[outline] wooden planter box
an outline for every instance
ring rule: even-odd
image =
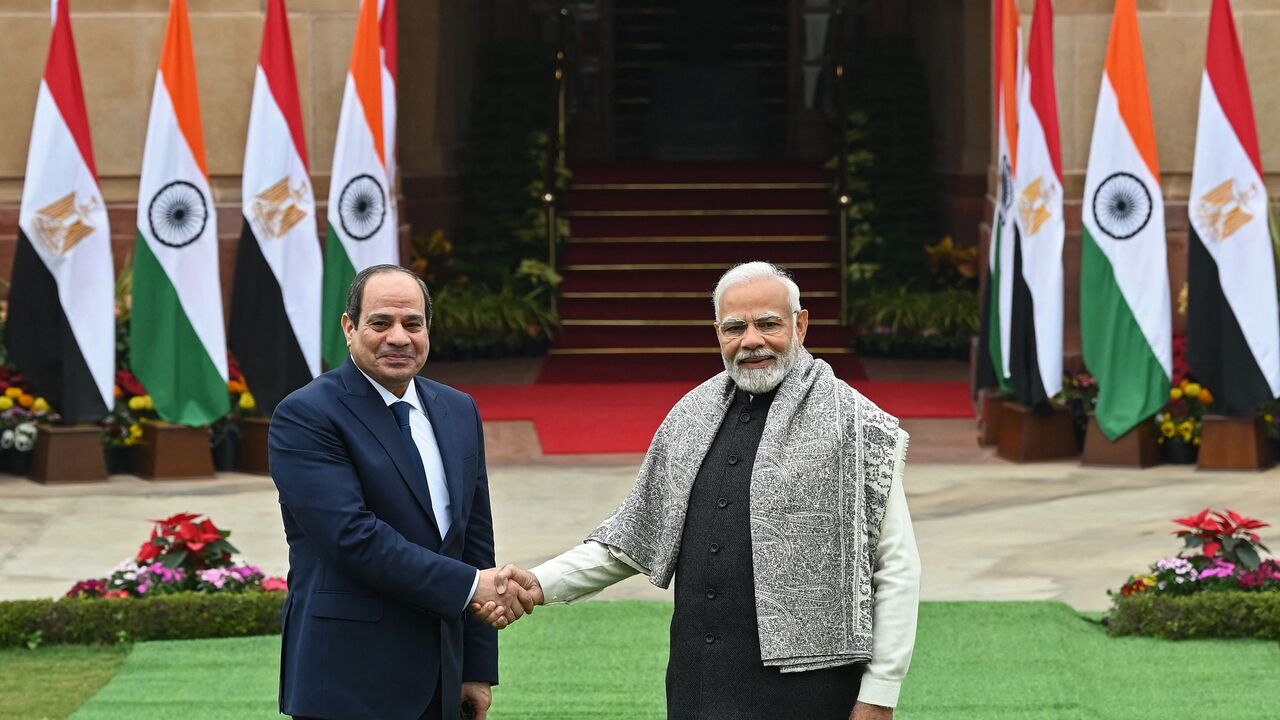
[[[979,429],[978,442],[981,447],[988,447],[998,445],[1000,434],[999,430],[1003,403],[1010,400],[1009,396],[1002,394],[998,388],[985,388],[978,391],[979,417]]]
[[[268,448],[268,436],[270,424],[269,418],[254,418],[243,419],[242,432],[240,443],[239,460],[238,469],[243,472],[256,474],[269,475]]]
[[[1073,458],[1078,456],[1073,422],[1069,409],[1054,404],[1049,415],[1038,415],[1033,409],[1011,401],[1004,402],[1000,411],[998,456],[1017,463]]]
[[[1202,420],[1200,451],[1197,465],[1198,469],[1221,470],[1263,470],[1271,467],[1274,463],[1262,418],[1255,417],[1231,417],[1207,415]]]
[[[1160,453],[1154,424],[1149,421],[1143,421],[1127,433],[1114,441],[1110,440],[1101,429],[1095,417],[1090,416],[1082,459],[1083,465],[1141,468],[1151,467],[1160,463]]]
[[[191,427],[160,422],[143,422],[142,426],[143,432],[137,475],[145,480],[166,480],[211,479],[215,477],[207,427]]]
[[[38,430],[30,479],[45,484],[106,482],[108,478],[104,454],[102,448],[101,427],[90,425],[66,427],[40,424]]]

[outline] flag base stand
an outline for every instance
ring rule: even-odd
[[[41,484],[62,484],[107,482],[108,476],[102,444],[101,428],[95,425],[60,426],[41,424],[38,428],[30,479]]]
[[[250,417],[243,419],[239,458],[237,469],[242,472],[256,474],[269,475],[268,450],[268,437],[270,422],[269,418]]]
[[[1161,463],[1155,425],[1149,420],[1141,422],[1132,429],[1114,441],[1110,440],[1102,430],[1095,417],[1091,415],[1086,434],[1084,449],[1081,461],[1083,465],[1140,468],[1148,468]]]
[[[979,414],[978,441],[979,447],[988,447],[998,445],[1000,434],[999,428],[1001,416],[1002,404],[1010,399],[1009,395],[1003,394],[997,387],[979,389],[978,394]]]
[[[1197,468],[1207,470],[1262,470],[1272,467],[1274,462],[1262,419],[1257,417],[1232,417],[1209,415],[1202,418],[1201,440]]]
[[[1066,459],[1079,456],[1073,423],[1069,410],[1063,406],[1053,405],[1051,414],[1039,415],[1031,408],[1012,401],[1007,401],[1001,404],[997,453],[999,457],[1018,463]]]
[[[143,479],[154,481],[200,479],[213,479],[215,475],[207,427],[191,427],[163,422],[143,422],[142,429],[141,453],[136,474]]]

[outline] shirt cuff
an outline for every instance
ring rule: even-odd
[[[900,693],[901,683],[895,681],[870,677],[864,674],[861,680],[858,698],[858,702],[892,708],[896,707]]]
[[[478,584],[480,579],[480,571],[477,569],[467,601],[464,605],[464,612],[467,606],[469,606],[473,599],[478,588]]]

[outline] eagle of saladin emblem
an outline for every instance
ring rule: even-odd
[[[1059,188],[1053,181],[1042,176],[1038,178],[1024,189],[1020,195],[1018,202],[1019,215],[1023,226],[1031,236],[1038,233],[1042,226],[1053,217],[1052,204],[1059,192]]]
[[[308,198],[308,185],[304,179],[296,185],[290,184],[290,179],[287,175],[255,196],[251,204],[251,214],[261,240],[270,240],[283,238],[297,225],[311,214],[312,208]]]
[[[1252,183],[1244,190],[1235,179],[1228,179],[1207,192],[1196,203],[1196,214],[1202,231],[1208,235],[1207,239],[1219,243],[1225,241],[1254,219],[1255,215],[1247,211],[1248,204],[1256,195],[1259,189]]]
[[[56,256],[66,255],[96,230],[90,218],[101,206],[100,198],[94,195],[82,200],[75,192],[71,192],[58,200],[38,210],[32,220],[33,231],[40,243],[51,253]]]

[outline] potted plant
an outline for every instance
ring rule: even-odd
[[[1067,408],[1071,415],[1078,449],[1083,450],[1090,420],[1096,408],[1098,393],[1098,386],[1095,378],[1087,372],[1081,371],[1073,373],[1064,373],[1061,391],[1052,399]]]
[[[1181,382],[1170,390],[1170,398],[1163,411],[1154,416],[1159,431],[1158,438],[1162,456],[1166,462],[1174,464],[1194,464],[1198,457],[1203,416],[1214,401],[1211,391],[1188,378],[1183,378]]]

